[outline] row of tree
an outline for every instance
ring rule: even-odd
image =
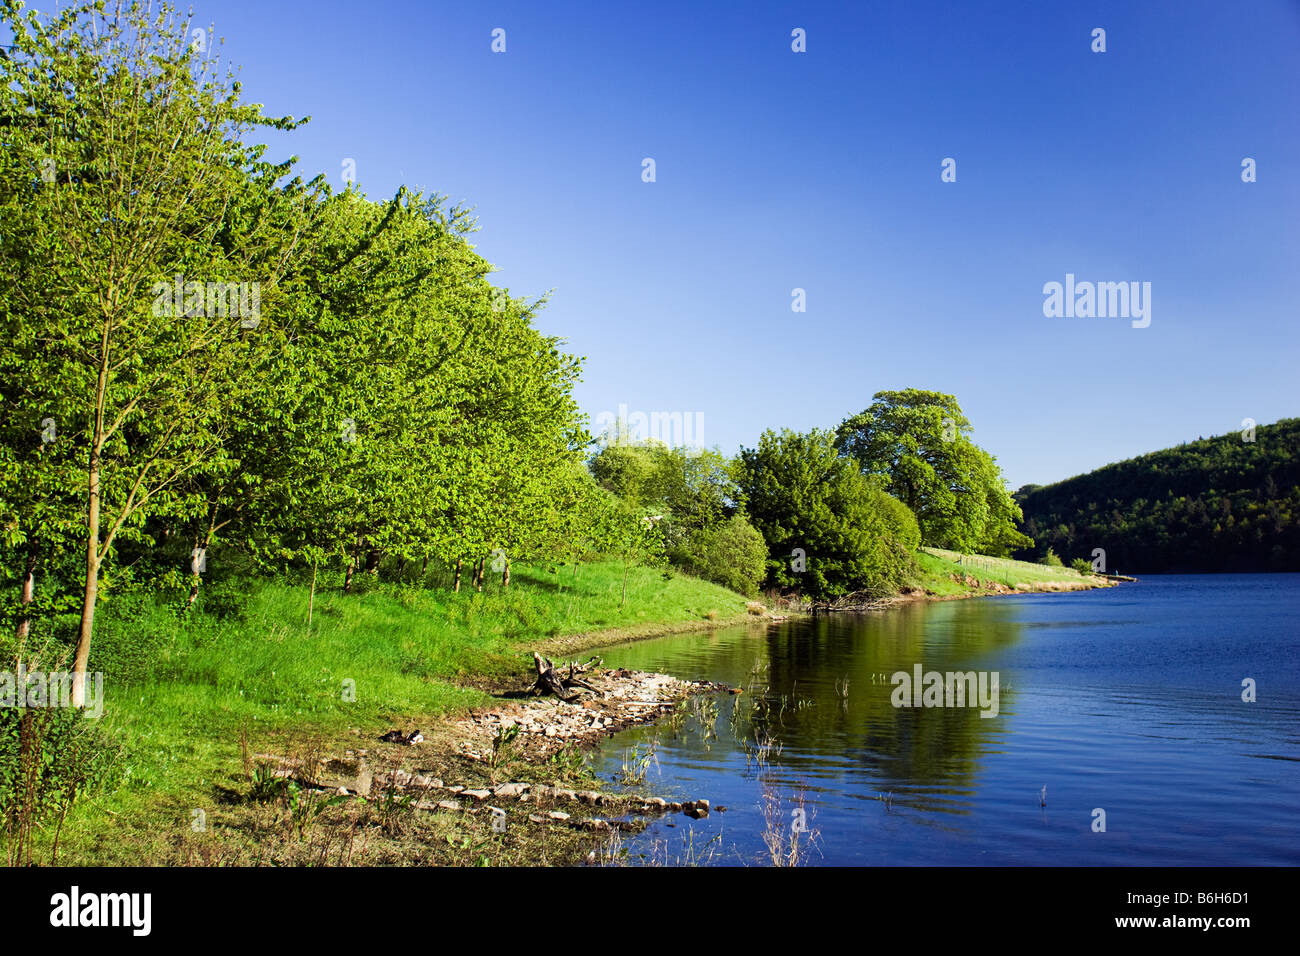
[[[15,40],[0,63],[0,524],[0,606],[21,657],[33,643],[64,639],[73,649],[79,701],[101,595],[132,586],[175,588],[195,602],[210,558],[308,570],[375,571],[381,563],[446,563],[456,589],[465,575],[480,588],[490,560],[508,586],[511,559],[570,560],[597,553],[675,565],[748,594],[768,585],[817,596],[896,590],[907,582],[918,542],[998,554],[1025,540],[1013,530],[1018,515],[991,457],[969,442],[970,425],[951,395],[913,390],[879,393],[871,407],[833,432],[770,432],[736,458],[612,440],[596,454],[572,394],[582,362],[532,325],[541,301],[525,302],[489,282],[491,268],[467,240],[476,226],[466,209],[404,190],[382,203],[296,175],[293,160],[272,163],[251,140],[258,129],[292,130],[301,124],[241,102],[239,84],[190,42],[189,21],[133,4],[106,15],[95,2],[78,4],[44,20],[5,0],[0,14]]]
[[[296,120],[268,118],[240,100],[239,85],[190,45],[187,21],[133,7],[114,16],[82,3],[44,21],[7,1],[2,15],[15,40],[0,65],[0,315],[4,344],[0,352],[0,589],[22,653],[34,623],[75,614],[75,671],[86,670],[100,591],[153,577],[163,584],[187,571],[194,598],[213,547],[222,542],[265,564],[375,566],[381,555],[454,564],[469,562],[480,584],[488,555],[570,554],[627,547],[640,522],[593,482],[582,461],[589,441],[571,393],[581,362],[531,324],[539,302],[523,302],[489,283],[490,267],[466,240],[475,225],[466,210],[404,191],[384,203],[294,175],[293,162],[271,163],[247,135],[258,128],[294,129]]]
[[[715,452],[695,452],[621,440],[622,431],[592,461],[593,473],[600,485],[643,513],[659,513],[668,560],[683,569],[747,593],[766,587],[794,590],[819,598],[862,592],[875,595],[893,593],[906,586],[917,570],[911,556],[919,544],[997,555],[1032,542],[1015,529],[1021,511],[1008,492],[992,457],[969,440],[971,427],[953,396],[929,390],[878,392],[869,408],[845,421],[836,431],[765,431],[757,446],[730,460]]]

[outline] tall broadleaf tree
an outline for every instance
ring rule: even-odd
[[[103,4],[80,3],[45,21],[6,0],[2,16],[15,41],[4,61],[0,120],[8,137],[3,205],[20,213],[6,220],[0,265],[9,274],[3,307],[21,353],[27,408],[62,410],[61,435],[82,490],[78,521],[84,563],[80,616],[74,659],[73,703],[81,706],[100,582],[119,538],[140,538],[148,515],[186,518],[202,511],[204,502],[186,486],[193,477],[231,469],[224,445],[223,407],[258,347],[255,332],[229,304],[228,283],[260,283],[262,309],[286,260],[286,245],[269,230],[250,229],[274,184],[249,176],[259,157],[240,137],[254,127],[292,128],[294,121],[263,118],[259,107],[240,103],[238,84],[190,44],[189,22],[166,7],[153,12],[138,4],[124,4],[106,14]],[[231,231],[244,234],[241,243],[229,243]]]

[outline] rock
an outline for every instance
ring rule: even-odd
[[[493,792],[496,797],[521,797],[529,787],[528,783],[508,783],[496,787]]]
[[[577,799],[577,795],[575,791],[569,789],[557,788],[553,791],[553,798],[557,800],[573,801]]]
[[[461,809],[461,805],[458,801],[452,800],[444,800],[437,803],[437,808],[449,811],[458,811]]]
[[[570,819],[570,815],[562,811],[551,811],[547,813],[547,817],[552,820],[559,821],[565,821]]]
[[[709,814],[709,811],[707,807],[695,806],[686,811],[686,815],[696,819],[708,818]]]
[[[548,725],[543,732],[546,737],[554,737],[558,735],[558,731],[554,725]]]
[[[393,781],[396,786],[405,787],[410,783],[412,776],[408,771],[402,770],[396,770],[393,775]]]
[[[340,786],[336,792],[340,795],[348,795],[350,792],[346,786]]]
[[[492,797],[492,792],[485,789],[468,789],[461,792],[461,796],[470,797],[477,801],[482,801]]]
[[[646,803],[652,808],[662,811],[668,809],[668,802],[662,798],[652,797],[647,799]]]
[[[683,808],[682,802],[669,802],[668,807],[669,811],[675,813],[682,812]]]
[[[534,813],[528,815],[528,820],[533,823],[538,824],[545,822],[545,817],[539,813]]]
[[[594,791],[581,791],[576,794],[578,800],[584,804],[593,805],[597,804],[600,800],[600,794]]]
[[[352,759],[333,758],[322,761],[318,766],[316,782],[328,789],[337,790],[341,787],[366,797],[370,794],[374,779],[373,773],[360,757]]]
[[[464,791],[466,789],[460,785],[456,785],[444,788],[453,794],[458,794]]]

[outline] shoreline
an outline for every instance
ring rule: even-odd
[[[812,617],[812,609],[704,593],[702,601],[689,591],[686,600],[710,610],[701,618],[672,620],[684,605],[661,602],[654,609],[662,619],[586,630],[549,638],[514,637],[503,650],[514,663],[494,671],[470,667],[443,686],[478,691],[474,700],[447,709],[438,697],[397,700],[346,723],[307,719],[261,729],[246,721],[234,745],[216,733],[211,741],[228,752],[208,771],[216,786],[196,785],[182,797],[160,789],[139,804],[147,822],[179,800],[187,806],[208,806],[208,826],[162,836],[145,822],[131,824],[115,838],[114,858],[133,865],[579,865],[603,860],[602,845],[664,813],[700,815],[725,811],[708,803],[709,793],[681,793],[675,805],[646,787],[645,768],[651,758],[644,748],[624,747],[621,773],[616,761],[599,780],[585,756],[624,729],[683,720],[715,694],[736,693],[738,689],[689,679],[592,665],[587,675],[597,690],[586,700],[563,705],[554,697],[532,697],[526,654],[538,650],[560,663],[598,647],[614,647],[671,635],[703,634],[727,627],[747,627],[756,637],[782,622]],[[925,585],[878,603],[877,611],[925,601],[1114,586],[1115,582],[1081,578],[1013,589],[938,575],[931,564]],[[96,853],[107,832],[97,826],[82,852]]]
[[[442,717],[415,762],[460,767],[465,782],[444,786],[442,776],[433,781],[453,798],[421,803],[419,807],[487,822],[486,811],[508,824],[525,845],[564,827],[577,838],[570,853],[549,862],[554,866],[596,861],[601,842],[613,833],[635,831],[644,826],[644,817],[680,812],[697,817],[711,812],[707,797],[678,804],[628,787],[611,792],[607,782],[590,777],[587,788],[566,787],[546,774],[548,763],[567,750],[586,754],[624,729],[671,720],[695,696],[712,693],[737,693],[741,690],[672,675],[605,668],[597,679],[597,694],[571,706],[560,705],[552,696],[534,697],[523,689],[501,690],[490,705]],[[746,613],[713,620],[646,624],[562,636],[538,643],[536,650],[550,656],[575,655],[596,647],[615,647],[674,634],[700,634],[726,627],[748,626],[757,629],[830,611],[776,610],[752,601]],[[970,590],[944,595],[918,588],[882,600],[869,610],[882,611],[917,603],[1034,593],[1062,593],[1118,586],[1118,581],[1095,577],[1014,587],[968,576],[960,582]],[[494,782],[492,740],[513,729],[519,761],[505,783]],[[386,771],[388,781],[428,780],[431,776],[402,768],[403,754],[398,753],[399,764]]]

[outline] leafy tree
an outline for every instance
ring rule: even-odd
[[[836,433],[837,448],[857,462],[865,475],[882,480],[886,489],[916,514],[924,543],[964,551],[1002,555],[1029,542],[1015,527],[1022,514],[1006,489],[993,457],[969,440],[971,425],[953,396],[933,391],[909,389],[877,392],[870,407],[842,423]]]
[[[23,393],[21,410],[29,421],[47,415],[59,420],[75,471],[51,482],[61,488],[74,478],[82,487],[80,528],[84,583],[74,669],[73,701],[81,705],[100,580],[119,538],[139,540],[147,515],[192,516],[203,504],[182,486],[191,476],[230,470],[220,420],[229,389],[260,345],[228,303],[213,302],[207,282],[263,282],[273,289],[284,247],[253,225],[268,199],[271,183],[247,174],[259,157],[239,137],[253,126],[293,127],[293,121],[267,119],[256,106],[240,104],[238,84],[218,76],[213,62],[201,60],[188,43],[188,25],[166,10],[153,16],[134,4],[109,17],[95,4],[77,4],[45,22],[8,0],[2,15],[15,40],[1,66],[0,123],[7,131],[3,178],[5,226],[0,265],[6,273],[4,312],[25,378],[4,386]],[[182,301],[159,302],[180,275]],[[231,231],[245,233],[237,248],[225,241]]]
[[[590,467],[597,482],[633,508],[646,509],[662,517],[659,527],[666,547],[676,563],[689,538],[714,527],[742,510],[732,462],[716,451],[672,448],[653,440],[638,442],[619,440],[605,445],[591,459]]]
[[[901,587],[915,568],[906,541],[917,538],[916,522],[892,503],[889,495],[862,474],[852,461],[838,454],[832,432],[816,430],[803,434],[784,429],[780,434],[765,431],[756,449],[741,449],[740,485],[752,523],[762,534],[769,548],[768,581],[775,586],[796,587],[815,597],[831,596],[860,591],[878,594],[891,593]]]
[[[741,515],[733,515],[730,519],[716,526],[700,532],[690,538],[681,550],[678,562],[687,572],[748,596],[755,595],[766,577],[768,550],[762,535]]]

